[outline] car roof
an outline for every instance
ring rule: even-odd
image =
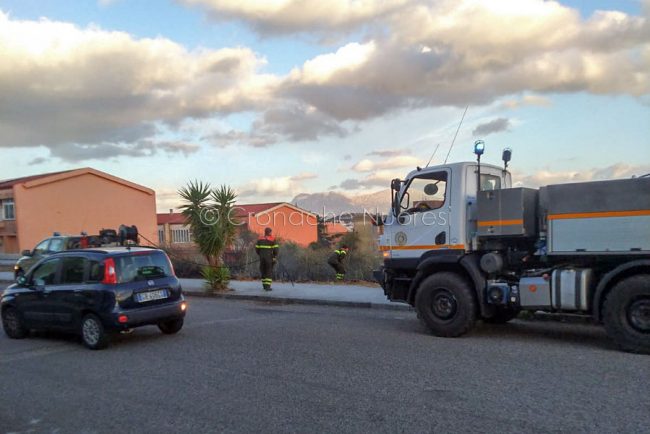
[[[115,255],[132,253],[143,252],[161,252],[163,251],[155,247],[139,246],[134,246],[130,247],[124,246],[118,246],[114,247],[98,247],[79,249],[74,249],[58,252],[54,255],[65,255],[79,253],[91,253],[109,255]]]

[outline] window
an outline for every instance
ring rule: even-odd
[[[36,285],[42,286],[54,284],[56,276],[57,270],[60,260],[58,259],[53,259],[42,263],[39,267],[35,269],[32,275],[31,281]]]
[[[115,258],[117,275],[119,283],[127,283],[132,282],[172,276],[171,268],[168,260],[165,254],[158,252],[153,253],[137,254],[119,257]]]
[[[481,174],[480,177],[481,186],[480,191],[486,191],[501,190],[501,178],[498,176],[486,174]]]
[[[96,283],[102,281],[104,277],[104,264],[94,260],[90,260],[89,263],[89,273],[88,282]]]
[[[447,183],[447,172],[436,172],[425,174],[411,179],[409,183],[406,191],[402,197],[401,205],[403,209],[407,209],[408,213],[423,212],[438,209],[444,205],[446,195]]]
[[[158,230],[158,234],[159,244],[164,244],[165,242],[165,236],[164,227],[160,227],[159,225]]]
[[[188,243],[192,242],[191,232],[190,234],[190,228],[183,226],[171,229],[171,233],[172,243]]]
[[[47,253],[48,251],[48,247],[50,240],[51,239],[47,239],[38,244],[35,248],[33,252],[34,255],[42,255]]]
[[[63,251],[64,249],[65,240],[62,238],[53,238],[50,240],[50,244],[48,250],[53,253]]]
[[[8,199],[10,200],[6,200],[2,201],[3,209],[3,216],[4,220],[15,220],[15,214],[14,203],[13,199]]]
[[[67,257],[62,259],[61,283],[65,284],[69,284],[84,283],[84,274],[86,261],[84,258],[76,257]]]

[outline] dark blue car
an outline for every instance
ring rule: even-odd
[[[0,304],[3,328],[8,337],[18,339],[26,337],[31,329],[54,329],[76,332],[81,336],[84,345],[91,349],[100,349],[108,346],[110,334],[146,325],[157,325],[164,334],[175,334],[182,328],[187,305],[182,294],[182,289],[167,255],[162,250],[140,247],[107,247],[66,251],[47,257],[33,266],[28,273],[4,291]]]

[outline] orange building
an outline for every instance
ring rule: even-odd
[[[118,229],[121,224],[136,226],[145,239],[156,241],[156,205],[155,192],[148,188],[91,168],[82,168],[67,171],[37,175],[3,181],[0,181],[0,199],[2,203],[0,215],[0,253],[14,253],[33,248],[39,241],[52,235],[54,231],[64,234],[76,235],[84,231],[90,234],[98,234],[102,228]],[[141,236],[141,244],[147,243]]]
[[[318,220],[317,215],[288,203],[278,203],[235,205],[236,216],[242,227],[259,235],[263,235],[264,228],[271,227],[275,236],[285,242],[290,241],[302,246],[306,246],[318,240]],[[158,225],[159,243],[164,244],[173,244],[185,247],[192,243],[190,231],[182,214],[170,212],[158,214]]]

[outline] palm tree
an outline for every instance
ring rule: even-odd
[[[181,207],[182,211],[190,227],[193,239],[197,245],[201,254],[205,257],[208,265],[203,271],[204,276],[212,289],[225,289],[229,275],[227,268],[222,266],[221,258],[225,250],[233,244],[236,234],[236,230],[239,223],[234,213],[235,192],[226,184],[212,190],[211,184],[198,181],[191,181],[184,187],[179,189],[178,193],[184,201]]]

